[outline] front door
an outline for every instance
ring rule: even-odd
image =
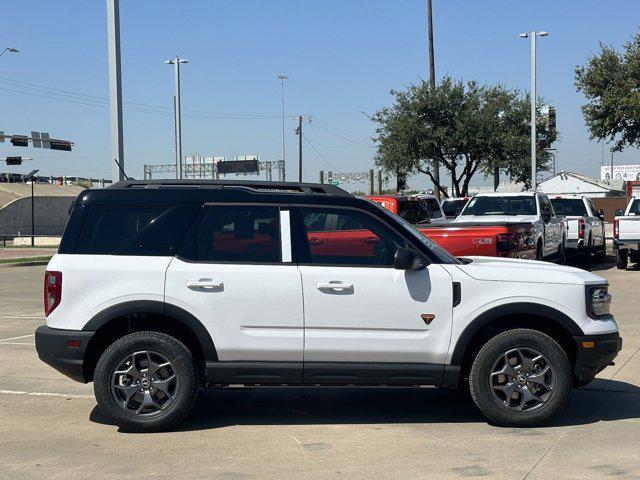
[[[392,265],[396,249],[410,246],[405,239],[373,215],[350,209],[310,207],[299,209],[299,224],[303,227],[320,214],[335,215],[337,219],[328,235],[327,253],[317,254],[312,245],[296,245],[303,283],[305,320],[305,373],[309,362],[408,363],[443,364],[450,341],[452,314],[452,278],[438,263],[416,271],[395,270]],[[295,237],[300,244],[310,237],[310,231]]]

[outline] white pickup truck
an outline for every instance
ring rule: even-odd
[[[537,192],[519,192],[517,193],[491,193],[477,194],[470,199],[458,217],[451,223],[469,222],[488,223],[498,221],[520,223],[527,222],[535,225],[536,235],[535,239],[536,253],[536,260],[542,260],[554,257],[564,264],[565,256],[565,239],[566,235],[564,221],[562,217],[557,216],[547,195]]]
[[[582,257],[590,267],[592,255],[599,261],[605,260],[606,252],[606,243],[605,239],[604,214],[602,210],[598,211],[590,199],[586,197],[557,196],[551,199],[555,214],[565,217],[566,234],[565,247],[567,253]]]
[[[620,269],[626,269],[629,259],[635,263],[639,263],[640,227],[640,197],[633,197],[624,211],[617,209],[614,221],[614,248],[616,252],[617,266]]]

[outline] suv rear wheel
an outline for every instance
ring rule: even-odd
[[[175,338],[159,332],[151,331],[143,331],[126,335],[109,346],[98,361],[94,377],[94,391],[99,408],[118,426],[129,431],[149,432],[169,429],[183,420],[190,411],[197,397],[198,387],[197,371],[194,359],[187,347]]]
[[[526,329],[514,329],[502,333],[489,340],[478,353],[473,363],[469,378],[470,391],[474,401],[483,414],[497,424],[505,426],[524,427],[539,425],[553,415],[564,403],[571,388],[572,374],[570,364],[565,352],[552,338],[538,331]]]

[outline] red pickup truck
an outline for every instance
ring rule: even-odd
[[[495,256],[521,258],[535,258],[535,227],[530,223],[518,223],[498,222],[490,224],[482,223],[447,223],[429,224],[429,208],[417,198],[399,195],[377,195],[366,197],[372,201],[379,204],[413,224],[415,228],[455,256]]]

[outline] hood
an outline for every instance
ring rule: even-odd
[[[456,223],[467,222],[484,223],[507,222],[530,222],[532,223],[538,220],[538,217],[534,215],[467,215],[460,215],[452,222]]]
[[[605,279],[592,273],[577,268],[540,261],[490,257],[481,257],[467,257],[471,262],[467,264],[457,265],[460,270],[477,280],[532,283],[563,284],[572,284],[581,285],[606,283]]]

